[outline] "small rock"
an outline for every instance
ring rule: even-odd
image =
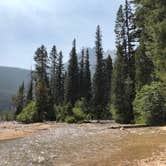
[[[38,159],[38,163],[40,163],[44,162],[45,158],[41,156],[39,156]]]
[[[124,127],[121,127],[120,130],[124,130]]]

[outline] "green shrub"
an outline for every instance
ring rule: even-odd
[[[87,115],[81,110],[82,109],[78,107],[74,107],[72,110],[73,112],[73,116],[75,120],[75,122],[80,123],[82,123],[87,117]]]
[[[65,121],[66,117],[67,116],[71,116],[72,114],[72,105],[69,103],[65,105],[61,105],[55,106],[56,117],[56,121],[59,122],[65,122],[66,120]]]
[[[162,83],[155,82],[150,85],[145,85],[137,94],[135,99],[133,103],[134,108],[135,120],[136,123],[144,123],[150,125],[157,125],[166,124],[166,85]]]
[[[75,105],[73,109],[72,107],[73,106],[69,103],[65,105],[61,105],[55,106],[56,116],[56,118],[57,122],[61,122],[74,123],[82,123],[85,119],[89,119],[90,116],[87,114],[88,110],[88,108],[86,104],[84,99],[80,99],[82,100],[78,100]]]
[[[59,106],[55,106],[56,114],[56,121],[59,122],[64,122],[65,120],[66,114],[66,110],[65,106],[57,105]]]
[[[76,122],[74,117],[72,116],[66,116],[65,121],[65,122],[70,123],[75,123]]]
[[[80,108],[82,112],[87,113],[88,113],[88,108],[87,103],[84,98],[82,98],[76,102],[75,105],[76,108]]]
[[[14,119],[15,115],[14,117],[14,112],[11,110],[3,110],[5,111],[0,111],[0,121],[13,121],[15,118]]]
[[[23,110],[16,118],[17,121],[24,123],[30,123],[37,122],[38,120],[38,115],[36,110],[36,106],[35,102],[32,102],[28,104]]]
[[[77,101],[74,108],[72,110],[72,114],[68,119],[67,117],[67,121],[69,118],[70,122],[71,123],[83,123],[84,120],[89,118],[89,115],[87,114],[88,110],[88,108],[84,99],[82,97],[82,99]]]

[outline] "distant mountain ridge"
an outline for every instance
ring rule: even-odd
[[[12,96],[16,94],[18,87],[24,80],[25,83],[25,87],[27,84],[29,79],[30,73],[30,71],[25,69],[16,68],[12,67],[8,67],[0,66],[0,111],[7,109],[10,109],[12,104]]]

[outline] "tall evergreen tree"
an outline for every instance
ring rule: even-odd
[[[143,34],[144,38],[143,36],[144,43],[143,44],[141,40],[139,45],[144,45],[145,47],[145,53],[148,58],[153,60],[153,63],[155,68],[154,72],[158,79],[162,80],[162,81],[166,82],[166,63],[165,59],[166,49],[166,34],[165,30],[166,22],[166,15],[165,17],[166,10],[165,5],[166,7],[166,2],[163,0],[150,1],[140,0],[134,0],[134,1],[136,5],[136,13],[137,28],[139,28],[141,32],[144,31],[141,34],[141,39]]]
[[[111,88],[112,76],[112,72],[113,68],[112,59],[110,55],[108,55],[108,56],[104,61],[104,82],[103,82],[105,89],[104,88],[105,94],[105,105],[108,105],[110,103],[111,97]]]
[[[79,74],[78,63],[76,49],[76,41],[74,38],[73,44],[72,51],[71,49],[69,64],[68,66],[67,79],[65,93],[65,102],[68,103],[68,102],[72,104],[73,105],[74,105],[76,101],[79,97],[79,93],[78,95],[79,89]]]
[[[154,77],[154,67],[153,60],[152,56],[147,55],[147,50],[146,43],[147,43],[149,39],[147,30],[145,28],[145,16],[148,9],[145,7],[146,8],[142,8],[140,5],[139,8],[136,8],[135,17],[135,24],[137,27],[137,31],[135,38],[136,41],[137,39],[137,44],[138,46],[136,50],[135,59],[135,69],[136,67],[135,83],[136,91],[138,92],[144,85],[149,84],[153,81]]]
[[[127,110],[125,110],[126,108],[125,99],[126,101],[125,92],[125,88],[126,70],[126,63],[125,59],[123,55],[123,49],[121,45],[117,45],[117,51],[116,55],[117,55],[114,66],[113,73],[113,77],[112,88],[113,86],[112,93],[112,101],[111,99],[112,105],[112,113],[114,117],[114,118],[117,122],[124,123],[128,122],[128,120],[126,116]]]
[[[24,104],[25,100],[25,94],[24,81],[21,85],[21,87],[20,85],[17,93],[16,96],[13,97],[13,102],[16,110],[15,111],[15,116],[19,115],[22,111],[25,103]]]
[[[57,50],[55,44],[52,48],[50,55],[50,64],[51,62],[50,69],[50,86],[51,96],[54,104],[55,102],[56,104],[56,96],[57,98],[56,93],[56,75],[57,61]]]
[[[89,58],[89,52],[87,48],[86,53],[85,63],[84,76],[84,89],[83,87],[84,91],[84,97],[88,103],[91,101],[92,94],[91,79],[90,65]]]
[[[81,54],[80,66],[79,73],[79,95],[80,99],[82,96],[83,98],[85,93],[84,84],[84,66],[85,68],[84,64],[85,66],[84,62],[85,60],[84,49],[82,49]]]
[[[117,55],[117,59],[115,63],[114,71],[113,88],[114,86],[113,93],[113,109],[115,113],[115,117],[118,122],[125,123],[129,123],[133,122],[134,118],[133,113],[133,108],[132,103],[134,99],[135,95],[135,61],[133,45],[133,27],[131,9],[129,5],[128,0],[126,0],[125,6],[124,10],[122,4],[119,9],[117,14],[117,18],[115,27],[116,39]]]
[[[31,70],[31,76],[30,81],[28,87],[26,99],[26,105],[30,103],[33,99],[33,73]]]
[[[136,70],[136,79],[135,83],[136,89],[138,92],[144,85],[149,84],[153,81],[153,79],[154,67],[153,62],[151,57],[146,55],[145,46],[143,43],[140,43],[139,47],[137,49],[135,58]]]
[[[61,50],[60,52],[57,59],[56,73],[55,76],[55,100],[56,102],[54,103],[58,104],[62,104],[64,100],[64,75],[63,70],[64,72],[63,59],[63,55]]]
[[[105,96],[103,89],[103,53],[102,42],[102,38],[99,24],[97,27],[96,36],[95,46],[96,54],[97,61],[96,68],[94,76],[93,84],[93,88],[94,98],[93,96],[94,109],[95,113],[94,114],[95,118],[100,119],[103,113],[104,107],[104,94]]]
[[[49,83],[48,72],[47,74],[48,68],[48,57],[46,49],[43,45],[40,48],[39,47],[35,53],[35,55],[34,59],[36,63],[35,76],[35,88],[36,100],[36,104],[38,115],[38,121],[48,120],[51,118],[52,118],[53,109],[52,108],[52,104],[49,102],[51,101],[50,96]]]
[[[126,95],[126,99],[128,102],[126,103],[128,111],[130,115],[130,116],[127,117],[130,119],[129,122],[130,123],[134,121],[133,110],[133,104],[132,104],[134,100],[135,96],[135,60],[135,48],[134,50],[135,44],[135,29],[136,29],[134,21],[134,16],[133,11],[132,9],[130,0],[125,0],[125,10],[124,8],[125,16],[125,20],[126,38],[126,49],[127,67],[127,75],[125,83],[126,89],[125,93]]]

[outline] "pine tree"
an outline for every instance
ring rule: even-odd
[[[50,63],[51,61],[50,70],[50,89],[53,102],[54,103],[56,103],[56,96],[57,98],[56,93],[56,70],[57,66],[56,68],[57,64],[57,50],[55,44],[52,48],[50,55]]]
[[[84,62],[85,58],[84,53],[84,49],[82,49],[81,54],[80,68],[79,71],[79,98],[86,96],[84,95],[85,91],[84,86],[84,64],[85,66]]]
[[[15,112],[15,116],[19,115],[22,111],[25,103],[25,94],[24,81],[21,85],[21,87],[20,85],[16,96],[13,97],[13,101],[16,111]]]
[[[115,27],[116,39],[117,55],[117,59],[115,63],[114,73],[113,88],[114,86],[113,93],[113,109],[115,113],[115,118],[118,122],[125,123],[131,123],[134,121],[133,110],[132,102],[133,102],[135,95],[135,62],[133,39],[133,35],[134,31],[133,27],[134,27],[133,23],[131,9],[128,0],[126,0],[125,6],[124,10],[122,4],[120,7],[117,14],[117,18]]]
[[[123,55],[123,49],[121,45],[117,45],[117,51],[116,55],[117,55],[114,66],[113,73],[113,77],[112,88],[113,86],[112,93],[112,101],[111,99],[112,105],[112,113],[116,121],[122,123],[126,123],[127,121],[126,117],[126,113],[127,113],[125,109],[126,108],[125,99],[126,101],[125,93],[125,89],[126,71],[126,63],[125,59]]]
[[[69,64],[68,66],[67,79],[65,93],[65,103],[71,103],[73,106],[79,97],[79,93],[78,95],[79,89],[79,74],[78,63],[76,49],[76,41],[74,38],[73,44],[72,51],[71,49]]]
[[[146,55],[145,46],[143,43],[140,43],[140,45],[137,49],[135,58],[136,62],[136,78],[135,76],[136,80],[135,82],[136,90],[139,91],[144,85],[149,84],[153,81],[153,79],[154,67],[153,62],[151,57]]]
[[[30,103],[33,99],[33,73],[31,70],[31,76],[28,88],[27,92],[26,101],[26,105]]]
[[[141,35],[139,36],[141,40],[140,42],[139,40],[140,47],[144,47],[145,49],[145,53],[148,58],[153,60],[154,68],[154,76],[163,81],[166,82],[166,63],[165,59],[166,49],[166,35],[165,30],[166,22],[166,18],[165,14],[166,10],[165,5],[166,7],[166,2],[162,0],[151,1],[139,0],[134,0],[134,1],[136,5],[136,18],[137,28],[141,31]],[[141,41],[143,40],[144,42]]]
[[[47,70],[48,72],[48,57],[46,49],[43,45],[40,48],[39,47],[35,53],[35,55],[34,59],[36,63],[35,76],[35,88],[36,100],[36,104],[38,115],[38,121],[48,120],[52,118],[53,109],[51,108],[53,107],[51,101],[49,86],[49,80]]]
[[[105,106],[106,106],[110,103],[111,99],[111,90],[112,74],[113,66],[111,57],[109,54],[108,56],[104,61],[104,82],[103,82],[105,89],[104,88],[105,94]]]
[[[87,48],[86,53],[85,63],[84,76],[84,89],[83,87],[84,91],[84,97],[88,103],[91,101],[92,94],[91,83],[91,74],[90,69],[89,56],[89,52]]]
[[[153,57],[148,55],[147,54],[147,48],[146,46],[148,42],[149,38],[149,36],[147,31],[145,28],[145,17],[146,13],[148,10],[145,6],[143,9],[140,5],[139,9],[137,9],[135,13],[136,17],[135,21],[137,28],[137,34],[135,37],[136,41],[137,39],[138,44],[137,44],[138,46],[136,50],[135,59],[135,65],[136,69],[135,82],[136,91],[138,92],[144,85],[149,84],[154,80],[154,70]]]
[[[105,96],[103,89],[103,55],[102,40],[100,28],[99,24],[97,27],[96,35],[96,39],[95,46],[97,62],[96,66],[95,75],[94,73],[93,87],[94,99],[93,97],[94,109],[95,113],[94,114],[95,118],[100,119],[103,113],[104,107],[104,94]]]
[[[127,75],[125,83],[126,88],[126,100],[129,101],[125,104],[129,107],[125,108],[128,109],[129,114],[128,116],[129,120],[128,123],[130,123],[134,121],[133,110],[133,104],[132,104],[134,100],[135,96],[135,60],[135,49],[134,51],[135,43],[135,31],[136,27],[135,27],[133,11],[131,6],[131,2],[129,0],[125,0],[125,8],[124,13],[125,11],[125,19],[126,37],[126,48],[127,66]]]
[[[63,61],[63,55],[61,50],[60,52],[57,59],[56,73],[55,76],[55,100],[56,102],[54,103],[58,104],[62,104],[64,100],[64,75],[63,70],[64,72]]]

